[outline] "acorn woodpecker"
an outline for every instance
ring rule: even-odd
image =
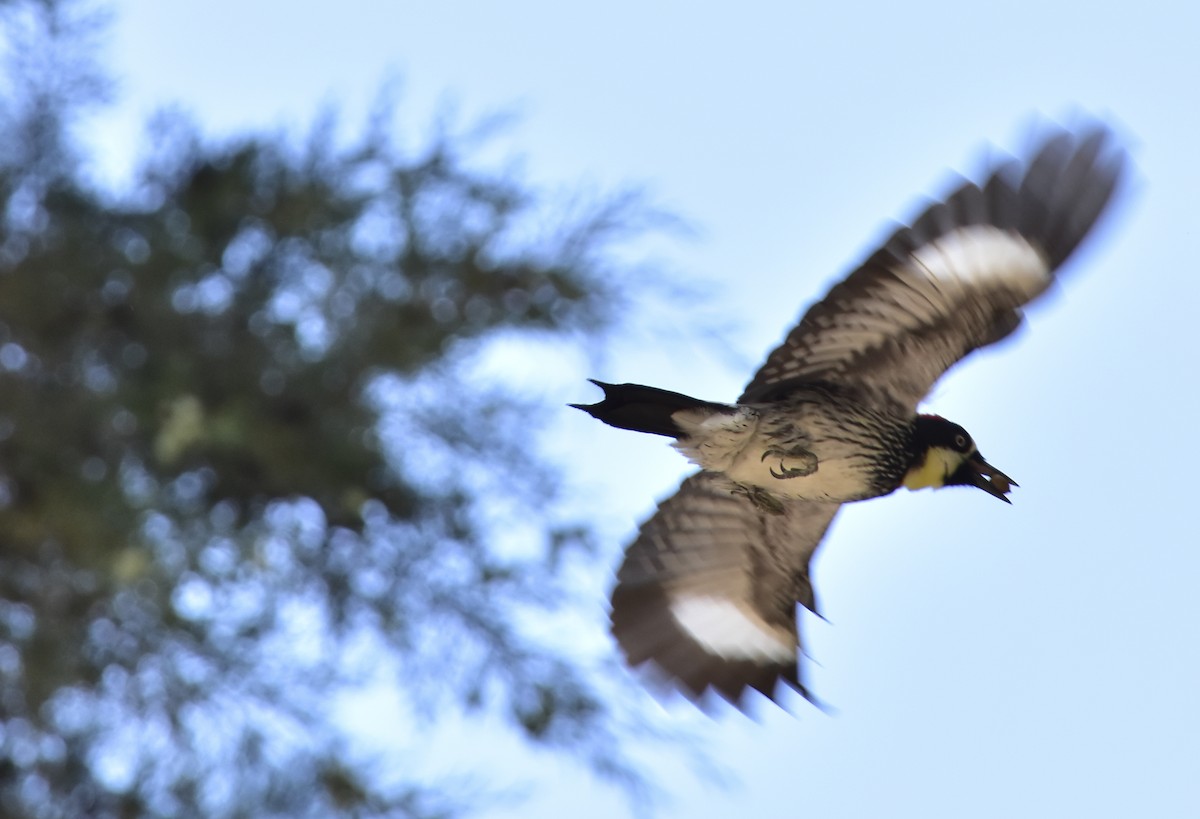
[[[738,706],[747,687],[774,699],[781,679],[815,702],[800,678],[796,603],[816,612],[809,562],[841,505],[907,489],[972,485],[1004,501],[1015,482],[986,461],[963,426],[916,410],[939,377],[967,354],[1008,337],[1022,321],[1022,308],[1047,290],[1061,267],[1100,218],[1125,174],[1127,159],[1109,129],[1093,124],[1076,132],[1055,128],[1043,138],[1026,162],[1011,159],[994,165],[981,184],[963,180],[944,201],[929,206],[909,227],[902,227],[808,311],[753,377],[736,403],[718,403],[642,385],[601,383],[603,401],[578,407],[611,426],[665,436],[699,469],[659,506],[627,550],[612,596],[612,631],[631,667],[651,662],[687,695],[697,699],[711,688]]]

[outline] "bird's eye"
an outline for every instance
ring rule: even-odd
[[[965,451],[967,447],[967,438],[962,434],[957,434],[954,439],[955,448],[961,451]]]

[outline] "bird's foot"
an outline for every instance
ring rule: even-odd
[[[817,471],[818,462],[816,456],[811,452],[801,447],[796,447],[786,450],[775,448],[766,449],[761,460],[765,461],[769,458],[780,458],[780,468],[777,472],[772,466],[769,471],[774,478],[783,480],[810,475]]]

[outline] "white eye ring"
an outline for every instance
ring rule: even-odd
[[[955,446],[960,449],[965,449],[967,444],[967,440],[963,434],[957,434],[954,440]]]

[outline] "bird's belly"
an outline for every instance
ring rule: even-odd
[[[809,449],[798,447],[783,451],[754,446],[743,449],[724,473],[729,479],[741,485],[761,488],[778,498],[841,502],[860,500],[882,494],[861,454],[848,451],[848,447],[827,444]]]
[[[737,412],[677,413],[673,418],[689,433],[674,444],[691,461],[707,471],[719,474],[744,487],[761,490],[776,498],[839,502],[861,500],[885,494],[897,486],[902,468],[890,479],[887,474],[896,459],[893,445],[907,422],[846,402],[835,403],[824,393],[801,393],[781,407],[739,407]]]

